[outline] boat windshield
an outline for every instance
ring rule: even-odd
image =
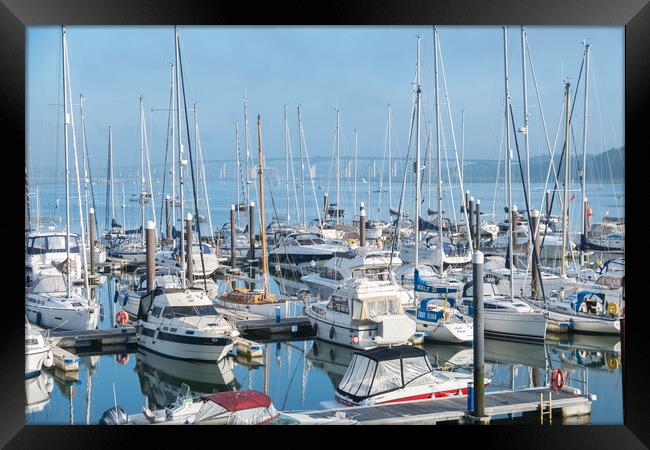
[[[171,306],[165,307],[162,313],[162,317],[167,319],[176,318],[186,317],[201,316],[213,316],[218,315],[215,307],[210,305],[198,305],[196,306]]]
[[[372,318],[376,316],[390,314],[398,314],[402,312],[400,299],[396,298],[377,298],[375,299],[370,299],[364,300],[364,306],[361,315],[361,319]]]
[[[55,236],[39,236],[32,238],[30,238],[28,248],[27,250],[28,254],[42,254],[50,252],[55,252],[57,253],[66,252],[66,235],[57,235]],[[70,253],[79,253],[79,249],[76,236],[72,235],[70,241]]]

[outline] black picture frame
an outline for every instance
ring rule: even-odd
[[[2,125],[3,197],[7,209],[0,226],[7,243],[3,273],[5,300],[2,304],[5,319],[1,327],[3,350],[0,417],[0,444],[9,448],[39,447],[58,448],[97,448],[121,446],[135,447],[137,438],[150,447],[181,437],[187,446],[248,445],[255,441],[275,446],[324,444],[330,446],[368,445],[367,438],[420,446],[459,445],[474,437],[481,446],[509,448],[643,448],[650,445],[649,388],[644,384],[650,381],[648,346],[644,338],[644,318],[648,317],[648,302],[643,299],[641,264],[646,231],[644,208],[648,201],[644,197],[646,132],[643,112],[648,110],[650,67],[650,6],[646,0],[607,1],[509,0],[494,2],[475,0],[412,1],[374,0],[321,3],[300,2],[266,3],[163,0],[1,0],[0,12],[0,121]],[[218,25],[434,25],[606,25],[625,26],[625,119],[626,205],[632,205],[626,226],[631,252],[626,252],[629,283],[625,290],[634,297],[628,306],[622,334],[624,426],[473,426],[428,428],[380,427],[331,427],[326,434],[319,428],[295,427],[290,431],[285,427],[246,428],[172,427],[25,426],[23,374],[23,311],[20,300],[24,275],[20,262],[24,251],[22,238],[21,219],[13,220],[11,212],[24,211],[25,91],[25,27],[31,25],[170,25],[175,24]],[[334,436],[342,432],[347,435],[344,439]]]

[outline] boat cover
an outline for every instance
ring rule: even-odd
[[[207,396],[201,398],[207,400],[197,414],[194,420],[195,424],[215,419],[228,417],[227,423],[237,425],[249,425],[265,423],[278,417],[279,414],[272,403],[271,398],[261,392],[250,390],[244,390],[242,391],[230,391],[217,393]]]

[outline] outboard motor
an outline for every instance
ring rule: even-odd
[[[105,411],[102,415],[99,422],[100,425],[124,425],[128,423],[128,415],[125,411],[121,406],[116,406],[118,407],[113,407]]]

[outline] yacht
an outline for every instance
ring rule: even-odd
[[[325,301],[317,301],[306,304],[304,311],[313,327],[317,338],[331,342],[360,349],[367,349],[382,345],[397,345],[406,344],[416,331],[416,323],[402,311],[400,288],[391,280],[372,280],[365,278],[352,278],[343,282]]]
[[[571,294],[565,299],[554,298],[547,302],[545,307],[549,314],[549,318],[558,321],[569,321],[571,325],[570,330],[577,332],[600,334],[620,334],[620,315],[621,309],[618,302],[608,302],[605,293],[599,292],[583,291],[579,291]]]
[[[219,269],[221,265],[217,256],[213,248],[205,242],[200,245],[197,243],[193,243],[192,248],[192,252],[193,278],[207,278],[212,276]],[[160,267],[171,267],[179,269],[181,265],[180,260],[180,246],[176,246],[173,250],[159,250],[156,255],[156,264]]]
[[[40,278],[32,287],[27,290],[25,297],[26,314],[29,321],[43,327],[74,331],[96,329],[98,322],[100,305],[88,300],[76,290],[72,290],[66,283],[61,275]]]
[[[461,267],[471,263],[471,256],[467,250],[467,247],[459,242],[454,242],[447,236],[443,236],[443,248],[444,252],[442,258],[444,268],[449,266],[454,267]],[[424,240],[420,240],[419,245],[419,262],[428,265],[437,266],[439,247],[438,249],[439,239],[436,232],[435,234],[427,236]],[[407,241],[400,244],[400,254],[403,261],[407,263],[415,263],[415,242]]]
[[[350,245],[336,244],[330,244],[325,241],[320,233],[301,232],[289,234],[279,243],[277,247],[269,252],[269,263],[275,272],[280,272],[283,277],[300,280],[303,275],[316,272],[326,264],[335,254],[345,252],[350,249]]]
[[[25,325],[25,379],[35,377],[39,375],[43,366],[47,367],[51,367],[53,363],[53,357],[49,344],[41,333],[30,326],[26,320]]]
[[[433,369],[424,350],[413,346],[397,346],[388,348],[382,347],[355,353],[342,380],[336,389],[335,396],[336,400],[348,406],[367,406],[453,396],[467,395],[468,384],[473,382],[473,375],[464,373],[437,370]],[[492,380],[485,377],[485,386]]]
[[[142,239],[123,235],[117,237],[113,240],[111,245],[107,250],[107,257],[125,260],[133,264],[144,264],[146,257],[146,248]]]
[[[146,273],[142,273],[144,269],[137,269],[134,273],[134,282],[122,290],[117,295],[117,299],[122,307],[122,309],[128,313],[130,319],[135,319],[137,316],[140,302],[140,298],[148,292],[147,285],[147,278]],[[157,268],[155,275],[156,282],[156,286],[164,289],[175,288],[181,288],[181,281],[178,273],[173,272],[170,268]]]
[[[66,231],[45,231],[31,232],[27,237],[27,245],[25,263],[25,277],[28,284],[34,282],[43,276],[60,276],[60,271],[58,267],[65,269],[62,264],[66,259]],[[71,279],[78,280],[82,278],[80,247],[75,234],[70,234],[70,263]]]
[[[159,286],[141,298],[137,318],[138,320],[136,330],[139,340],[138,345],[150,351],[169,357],[186,360],[219,361],[228,355],[239,333],[236,328],[217,312],[212,302],[202,289],[190,288],[172,288],[164,289]]]
[[[513,299],[500,294],[497,286],[488,280],[484,280],[483,302],[484,306],[484,327],[485,333],[497,337],[527,340],[544,340],[546,335],[547,317],[545,313],[518,299]],[[462,302],[458,309],[464,314],[473,317],[473,281],[465,283],[462,293]]]
[[[358,247],[342,253],[338,253],[326,263],[319,272],[306,275],[300,278],[301,282],[307,285],[311,294],[316,298],[326,301],[343,280],[362,277],[380,280],[389,280],[390,272],[400,266],[402,262],[397,253],[393,254],[391,260],[391,252],[367,247]],[[413,298],[408,291],[404,290],[400,293],[403,298],[402,304],[411,304]]]

